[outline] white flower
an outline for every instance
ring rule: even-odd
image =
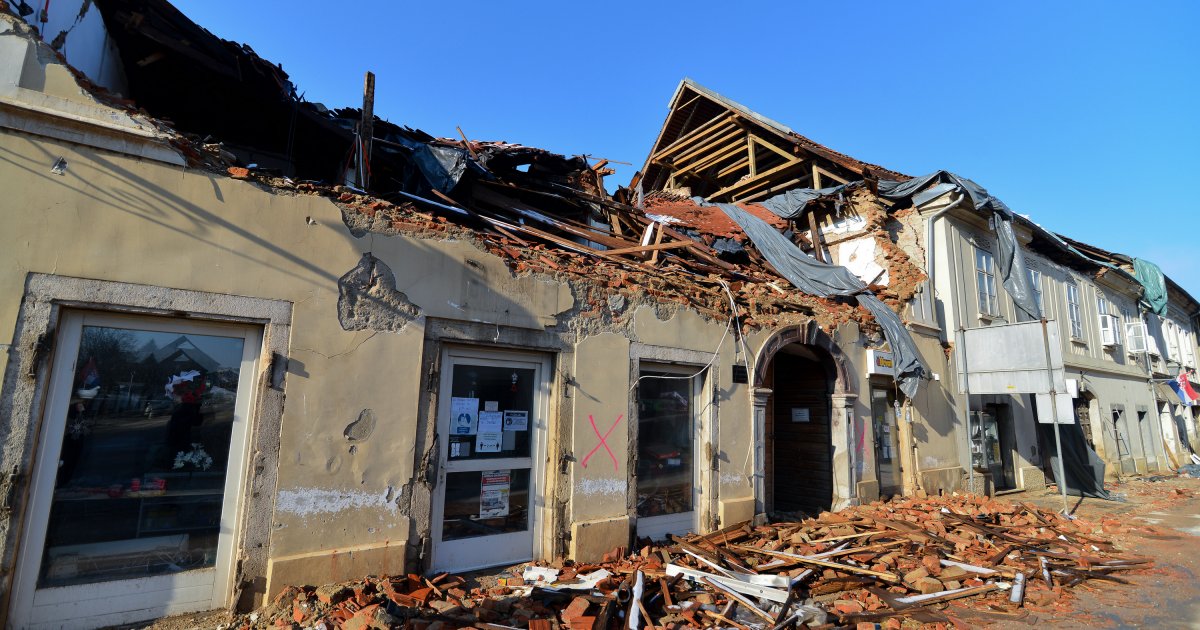
[[[174,460],[173,469],[181,469],[189,465],[194,468],[202,470],[208,470],[213,464],[213,458],[207,454],[201,443],[193,443],[191,451],[186,453],[182,451],[178,452]]]

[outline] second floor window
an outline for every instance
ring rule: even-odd
[[[1116,310],[1115,306],[1111,306],[1106,298],[1102,296],[1097,296],[1097,302],[1098,322],[1101,334],[1101,343],[1106,346],[1114,346],[1121,345],[1121,325],[1119,320],[1116,315]]]
[[[997,315],[999,310],[996,289],[995,267],[993,255],[985,249],[975,247],[976,265],[976,274],[979,312],[990,315]]]
[[[1030,269],[1028,278],[1030,289],[1036,305],[1038,317],[1045,317],[1045,310],[1041,286],[1042,275],[1040,271]]]
[[[1083,339],[1083,332],[1078,289],[1077,285],[1067,283],[1066,287],[1067,307],[1070,326],[1070,334],[1073,339]]]

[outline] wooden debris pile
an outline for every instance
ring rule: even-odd
[[[859,624],[889,628],[955,625],[962,628],[984,619],[1010,620],[1066,606],[1068,589],[1088,581],[1127,583],[1120,574],[1149,567],[1150,560],[1120,555],[1104,532],[1115,531],[1109,522],[1102,527],[1023,504],[1008,504],[981,497],[959,495],[878,502],[801,521],[754,526],[744,523],[702,536],[675,537],[628,555],[618,549],[599,564],[565,562],[522,565],[475,586],[454,575],[369,578],[345,584],[285,589],[267,608],[238,620],[240,628],[405,628],[422,630],[527,628],[531,630],[589,629],[855,627]]]

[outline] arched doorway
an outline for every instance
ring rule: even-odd
[[[803,513],[814,515],[822,511],[844,506],[852,493],[853,483],[849,477],[855,458],[849,451],[848,406],[856,397],[845,388],[848,381],[844,356],[828,335],[812,323],[779,332],[764,345],[755,366],[757,439],[759,443],[757,468],[763,483],[757,488],[760,510],[769,513]]]

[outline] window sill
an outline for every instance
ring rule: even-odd
[[[940,333],[942,329],[938,325],[918,320],[910,320],[904,323],[910,330],[914,329],[928,333],[936,334]]]
[[[1000,315],[985,313],[981,312],[977,314],[977,319],[982,322],[988,323],[997,322],[1005,322],[1007,321],[1005,317]]]
[[[1087,345],[1087,341],[1079,337],[1071,336],[1070,341],[1075,344],[1086,347]]]

